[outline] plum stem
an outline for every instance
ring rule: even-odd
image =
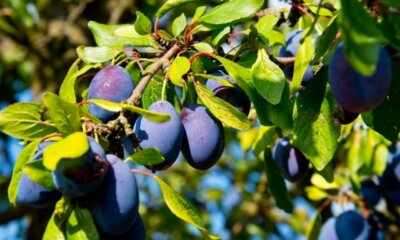
[[[148,72],[144,75],[139,83],[134,90],[131,95],[127,100],[128,105],[129,104],[138,106],[139,105],[141,96],[143,92],[153,76],[162,66],[164,62],[168,61],[174,57],[182,48],[182,44],[178,42],[177,42],[159,59],[157,60]]]
[[[142,174],[150,177],[154,179],[155,176],[151,174],[146,171],[139,169],[131,169],[131,172],[136,173]]]
[[[211,58],[215,58],[215,57],[212,53],[206,52],[197,52],[197,53],[193,55],[189,58],[189,62],[191,63],[195,60],[194,59],[200,56],[206,56]]]

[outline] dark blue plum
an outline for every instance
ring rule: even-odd
[[[360,189],[364,200],[371,206],[375,206],[379,201],[381,197],[381,195],[378,186],[372,181],[370,180],[366,180],[362,182],[361,189]]]
[[[384,48],[381,48],[375,72],[370,76],[365,76],[355,71],[346,58],[343,44],[341,43],[336,49],[331,59],[329,66],[329,82],[331,87],[331,91],[337,103],[344,109],[351,112],[359,113],[369,111],[377,107],[382,102],[389,92],[392,76],[392,69],[390,57]]]
[[[65,159],[61,160],[56,169],[52,173],[54,183],[57,189],[64,195],[75,197],[80,197],[96,189],[100,185],[104,178],[108,169],[109,165],[106,159],[106,155],[104,149],[92,138],[88,136],[89,146],[88,152],[81,158],[83,158],[78,165],[75,164],[71,165],[69,159]]]
[[[116,156],[110,154],[106,156],[110,166],[102,185],[95,191],[88,196],[90,204],[89,208],[96,224],[101,230],[107,234],[116,235],[122,234],[129,230],[132,226],[137,218],[138,214],[139,196],[138,187],[135,178],[128,165]]]
[[[336,221],[334,217],[331,217],[325,222],[321,228],[319,233],[318,240],[339,240],[336,233],[335,224]]]
[[[274,146],[272,154],[273,158],[277,164],[281,171],[284,178],[292,182],[298,181],[304,177],[308,173],[309,167],[309,162],[307,158],[297,149],[291,145],[287,137],[280,139],[278,143]]]
[[[182,146],[182,152],[187,162],[194,168],[200,170],[205,170],[210,168],[218,161],[222,154],[224,147],[224,133],[222,125],[219,121],[212,117],[211,115],[204,106],[197,104],[192,104],[182,109],[181,118],[185,131],[185,135]]]
[[[371,228],[367,221],[356,211],[351,210],[345,212],[338,216],[336,220],[335,227],[337,235],[340,240],[355,240],[353,239],[361,240],[365,240],[369,239],[370,228]]]
[[[146,230],[142,220],[140,216],[138,215],[133,225],[124,233],[120,235],[107,235],[103,237],[100,238],[103,240],[146,240]]]
[[[104,68],[97,73],[94,77],[89,85],[87,99],[101,99],[114,102],[120,102],[129,98],[133,91],[135,86],[133,80],[127,71],[123,68],[119,66],[112,65]],[[95,116],[99,119],[104,122],[111,120],[117,116],[117,114],[106,110],[101,108],[95,104],[89,102],[89,111]]]
[[[396,190],[400,190],[400,155],[398,155],[393,158],[392,158],[391,162],[387,163],[387,165],[380,179],[380,185],[387,190],[392,191]]]
[[[61,194],[56,190],[48,189],[38,184],[33,181],[23,172],[19,181],[18,186],[18,194],[15,202],[19,205],[26,205],[39,208],[52,207],[61,196]],[[38,145],[37,151],[33,157],[30,161],[35,161],[43,158],[43,152],[44,148],[50,145],[55,142],[43,142]]]
[[[206,83],[206,87],[213,91],[214,95],[219,98],[220,98],[229,103],[235,107],[240,111],[246,115],[248,115],[251,107],[251,102],[247,95],[238,86],[230,87],[224,85],[220,82],[216,80],[212,79],[208,79]],[[230,76],[225,73],[221,71],[217,71],[211,74],[223,78],[234,84],[234,82]]]
[[[163,100],[159,100],[151,105],[148,109],[157,112],[169,114],[171,118],[169,121],[160,123],[151,121],[141,116],[136,121],[134,127],[134,131],[140,141],[139,145],[142,149],[153,148],[158,148],[165,159],[164,162],[151,166],[152,169],[157,170],[164,170],[171,166],[176,160],[179,154],[181,147],[184,133],[182,124],[178,115],[173,105],[168,102]]]
[[[342,109],[342,114],[336,118],[339,123],[345,125],[353,122],[359,115],[359,113],[356,113],[352,112]]]
[[[300,43],[302,32],[302,30],[295,30],[287,34],[286,39],[286,47],[281,47],[279,51],[279,56],[282,57],[293,57],[297,54]],[[308,66],[302,80],[302,84],[304,85],[308,83],[313,77],[314,76],[314,72],[311,66]],[[283,68],[283,71],[285,74],[287,78],[292,79],[294,71],[294,65]]]

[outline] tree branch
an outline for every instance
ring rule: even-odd
[[[177,42],[156,62],[154,64],[150,70],[144,75],[139,83],[136,87],[131,96],[128,98],[127,103],[133,105],[139,105],[142,93],[153,76],[162,66],[164,62],[169,60],[173,58],[182,48],[182,44],[178,42]]]

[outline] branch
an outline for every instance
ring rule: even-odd
[[[284,57],[270,56],[271,60],[279,65],[284,66],[293,65],[295,61],[295,57],[294,56],[292,57]]]
[[[139,105],[141,97],[141,96],[147,85],[150,81],[153,76],[162,66],[164,62],[169,60],[173,58],[182,48],[182,47],[181,43],[177,42],[158,60],[156,61],[149,71],[144,75],[139,83],[136,87],[131,96],[128,98],[127,103],[133,105]]]

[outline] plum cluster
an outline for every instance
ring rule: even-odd
[[[47,189],[31,180],[27,175],[23,174],[20,179],[18,186],[17,204],[33,206],[34,207],[49,207],[54,206],[55,202],[63,195],[68,196],[76,202],[80,202],[88,207],[92,215],[98,229],[105,236],[109,236],[109,239],[145,239],[145,228],[138,214],[139,196],[138,187],[135,178],[128,165],[115,155],[106,154],[103,148],[92,137],[88,136],[87,139],[89,145],[89,149],[83,156],[78,159],[62,159],[52,173],[55,189]],[[44,149],[54,143],[50,141],[39,144],[36,153],[30,161],[36,161],[43,158],[43,153]]]

